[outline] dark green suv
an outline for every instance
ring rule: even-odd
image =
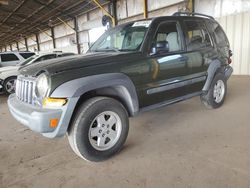
[[[225,99],[227,88],[227,81],[233,71],[230,66],[232,54],[227,37],[219,24],[212,18],[205,15],[195,14],[184,15],[179,12],[172,16],[160,17],[127,23],[110,29],[95,42],[86,55],[68,57],[53,60],[28,66],[20,70],[16,85],[16,94],[11,95],[8,100],[8,105],[11,113],[17,120],[34,131],[51,138],[59,137],[67,134],[71,147],[76,154],[89,161],[100,161],[109,158],[121,149],[127,137],[129,128],[129,118],[134,116],[141,112],[171,104],[188,99],[195,96],[200,96],[203,103],[210,108],[217,108],[221,106]]]

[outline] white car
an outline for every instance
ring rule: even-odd
[[[17,64],[34,55],[36,54],[33,52],[19,51],[15,51],[13,52],[1,52],[0,55],[0,67],[12,66],[17,65]]]
[[[18,73],[18,69],[22,66],[26,66],[30,64],[36,63],[42,61],[55,58],[73,55],[75,55],[76,54],[72,53],[54,52],[52,53],[48,53],[44,54],[34,55],[31,57],[20,63],[15,66],[4,67],[0,68],[0,89],[1,93],[4,92],[5,92],[8,94],[14,93],[15,91],[15,86],[16,80]]]

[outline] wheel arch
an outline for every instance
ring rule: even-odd
[[[139,106],[138,99],[135,87],[133,83],[127,75],[120,73],[110,73],[108,74],[104,74],[85,77],[73,80],[65,83],[58,87],[52,92],[51,97],[63,98],[66,97],[79,97],[76,108],[77,106],[91,97],[102,96],[110,97],[115,99],[122,103],[128,112],[129,116],[135,116],[139,110]]]
[[[17,79],[17,76],[14,76],[13,75],[6,77],[3,81],[3,88],[6,93],[6,83],[10,80],[14,78],[15,79]]]
[[[216,59],[212,61],[209,65],[207,72],[207,79],[204,86],[203,87],[202,91],[208,91],[210,87],[214,77],[217,73],[222,71],[222,66],[221,68],[222,64],[220,60]]]

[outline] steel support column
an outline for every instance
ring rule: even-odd
[[[56,44],[54,32],[54,28],[52,26],[51,28],[51,36],[53,44],[53,48],[55,49],[56,48]]]
[[[117,0],[111,0],[111,13],[114,19],[114,25],[117,25],[117,7],[116,9],[117,5]]]
[[[25,43],[26,51],[29,51],[27,40],[27,38],[24,38]]]
[[[188,3],[187,8],[189,12],[194,12],[194,0],[188,0]]]
[[[19,48],[19,44],[20,43],[16,42],[16,46],[18,51],[21,50]]]
[[[78,54],[81,54],[81,48],[79,40],[79,30],[77,18],[76,16],[74,19],[74,28],[76,39],[77,50]]]
[[[40,50],[40,47],[39,38],[38,34],[35,34],[36,38],[37,49],[39,53]]]
[[[10,44],[10,50],[13,51],[12,46],[12,44]]]
[[[147,17],[148,19],[148,0],[143,0],[144,6],[144,14],[143,12],[145,20]]]

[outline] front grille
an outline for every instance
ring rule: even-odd
[[[16,95],[18,99],[22,101],[27,103],[35,105],[34,104],[35,102],[34,97],[35,83],[35,79],[30,77],[18,76],[16,83]]]

